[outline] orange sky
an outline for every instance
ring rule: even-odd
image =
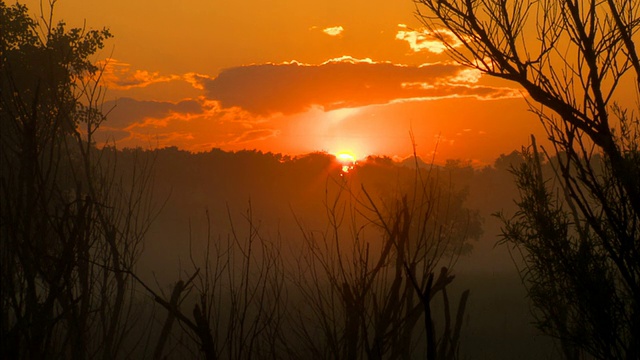
[[[451,62],[438,43],[424,37],[411,0],[338,0],[320,1],[193,0],[185,2],[165,0],[58,0],[54,19],[64,19],[70,26],[80,26],[84,20],[90,28],[108,27],[115,36],[95,59],[108,61],[104,80],[109,88],[105,110],[113,108],[101,134],[102,138],[116,141],[118,147],[137,146],[173,146],[196,151],[206,151],[216,146],[225,150],[256,149],[295,155],[313,151],[350,152],[359,157],[375,154],[402,157],[412,153],[410,133],[414,134],[419,155],[430,158],[437,147],[437,163],[452,158],[468,159],[480,164],[492,163],[499,154],[511,152],[527,142],[531,133],[544,138],[542,127],[530,113],[520,91],[510,84],[485,77]],[[32,15],[39,15],[39,1],[26,1]]]

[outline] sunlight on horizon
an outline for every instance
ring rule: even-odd
[[[354,154],[347,152],[341,152],[334,155],[336,156],[336,160],[341,164],[341,169],[343,173],[349,173],[349,171],[353,169],[357,162],[356,160],[356,156]]]

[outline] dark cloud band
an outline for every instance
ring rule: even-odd
[[[328,110],[345,107],[355,107],[376,104],[383,104],[404,99],[429,98],[440,98],[459,91],[464,96],[476,96],[486,98],[492,98],[490,92],[505,93],[499,89],[473,86],[478,78],[465,78],[463,75],[470,70],[452,63],[441,63],[418,66],[410,66],[360,61],[331,61],[318,65],[308,65],[296,63],[274,64],[264,64],[236,67],[224,70],[216,77],[211,79],[203,78],[199,79],[207,97],[219,101],[224,108],[238,107],[255,114],[266,115],[276,113],[291,114],[305,111],[315,105]],[[424,87],[404,86],[408,83],[422,83],[431,85]]]

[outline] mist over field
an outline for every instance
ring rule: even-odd
[[[538,359],[554,355],[551,340],[542,337],[533,326],[525,292],[506,245],[499,245],[500,222],[493,214],[500,211],[511,215],[515,210],[514,200],[518,194],[509,168],[523,162],[519,154],[502,155],[493,166],[475,168],[465,161],[449,160],[443,165],[432,165],[411,157],[400,163],[384,157],[371,157],[358,162],[347,174],[333,154],[315,153],[294,157],[256,151],[225,152],[216,149],[203,153],[189,153],[172,147],[143,153],[153,161],[154,198],[161,207],[144,241],[144,250],[137,268],[142,277],[150,281],[157,281],[166,288],[192,270],[191,257],[201,262],[208,234],[213,242],[226,242],[234,231],[245,239],[248,235],[248,216],[262,238],[279,243],[285,267],[294,268],[304,242],[304,231],[322,233],[331,229],[328,209],[337,198],[341,205],[348,205],[363,199],[363,188],[377,203],[389,205],[405,194],[409,194],[416,177],[416,163],[420,168],[420,177],[452,193],[442,192],[442,202],[449,201],[457,212],[451,217],[467,238],[463,253],[451,266],[455,279],[450,286],[450,296],[457,298],[463,290],[470,289],[470,295],[461,335],[460,358],[487,359]],[[349,218],[344,218],[341,232],[345,245],[351,241],[353,228]],[[382,241],[378,229],[368,229],[366,240],[374,246]],[[126,149],[119,157],[122,163],[132,152]],[[441,298],[434,301],[437,310],[442,310]],[[435,318],[436,324],[442,324],[444,320],[439,313]],[[355,227],[365,225],[366,221],[360,218]],[[290,298],[295,299],[295,294],[289,293]]]

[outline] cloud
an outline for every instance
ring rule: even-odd
[[[238,108],[223,109],[218,102],[202,98],[187,100],[175,103],[160,101],[143,101],[127,98],[106,102],[104,108],[108,109],[107,120],[100,129],[95,139],[99,142],[110,142],[115,140],[119,147],[149,146],[154,147],[175,146],[196,151],[210,149],[214,147],[236,147],[249,142],[254,143],[279,135],[279,130],[275,129],[264,119],[248,113]]]
[[[203,81],[211,78],[210,76],[191,72],[191,73],[184,74],[183,79],[195,88],[200,90],[204,90]]]
[[[424,99],[456,96],[475,97],[485,99],[500,98],[504,96],[513,96],[513,90],[476,85],[481,77],[480,72],[452,63],[437,63],[414,66],[399,65],[386,62],[375,62],[369,59],[360,59],[344,56],[315,65],[292,62],[280,64],[258,64],[225,69],[216,78],[199,78],[198,82],[204,89],[206,97],[220,102],[223,108],[238,107],[251,113],[265,116],[276,113],[289,114],[304,112],[314,106],[319,106],[326,111],[334,109],[388,103],[405,99]]]
[[[277,136],[280,132],[279,130],[271,129],[259,129],[255,130],[249,130],[243,133],[232,141],[237,144],[241,144],[256,141],[264,140],[271,137]]]
[[[451,84],[440,87],[425,83],[405,83],[404,85],[409,88],[422,89],[424,93],[424,96],[409,97],[392,100],[390,103],[397,103],[419,101],[426,101],[442,99],[457,98],[474,98],[478,100],[496,100],[520,98],[524,95],[517,89],[488,86],[468,85],[461,85]]]
[[[112,58],[102,61],[98,64],[103,67],[103,73],[101,79],[103,85],[110,89],[119,90],[128,90],[134,88],[139,88],[146,87],[154,83],[167,82],[182,79],[177,75],[162,75],[158,72],[152,72],[144,70],[133,70],[130,64],[122,62]]]
[[[184,100],[177,103],[154,101],[142,101],[129,98],[122,98],[117,100],[107,101],[103,106],[104,113],[107,113],[107,120],[104,125],[113,128],[123,128],[147,118],[161,119],[166,117],[173,113],[192,114],[202,114],[204,111],[202,103],[196,100]]]
[[[345,29],[341,26],[334,26],[332,27],[328,27],[323,29],[322,31],[326,34],[330,36],[336,36],[341,35],[344,30]]]
[[[461,46],[462,42],[450,31],[446,29],[440,29],[433,31],[423,28],[415,30],[413,29],[409,29],[405,24],[399,24],[400,30],[399,29],[396,35],[396,39],[406,41],[414,52],[426,51],[437,54],[443,53],[447,48],[443,40],[448,44],[455,48]]]
[[[335,58],[330,59],[322,63],[322,65],[324,65],[336,63],[342,63],[357,64],[362,63],[371,64],[375,64],[376,62],[369,58],[359,59],[347,55],[343,55],[343,56]],[[297,63],[299,65],[311,66],[313,65]]]

